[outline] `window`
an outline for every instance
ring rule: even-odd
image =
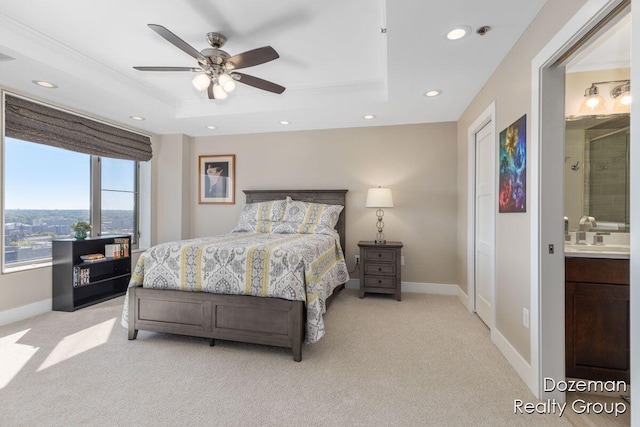
[[[101,219],[101,234],[132,234],[134,243],[136,242],[137,220],[136,210],[137,200],[137,162],[129,160],[101,158],[101,209],[100,213]]]
[[[113,234],[132,234],[133,245],[137,242],[138,216],[138,161],[115,159],[93,156],[37,143],[6,137],[4,143],[4,267],[10,267],[51,261],[52,239],[72,237],[71,223],[85,221],[92,223],[92,233]]]

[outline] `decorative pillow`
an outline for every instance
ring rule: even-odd
[[[282,221],[287,200],[275,200],[273,201],[261,202],[246,204],[241,211],[236,229],[237,227],[245,228],[250,222],[261,221]]]
[[[320,225],[332,228],[336,227],[341,211],[345,208],[341,205],[337,205],[321,204],[309,202],[295,201],[291,201],[286,204],[283,221],[303,225]]]
[[[277,228],[284,223],[280,221],[263,221],[249,220],[245,222],[239,222],[236,226],[231,232],[240,232],[263,233],[280,233]]]
[[[333,228],[324,225],[308,224],[301,224],[290,222],[283,222],[279,223],[274,223],[270,230],[271,233],[288,234],[325,234],[335,236],[339,240],[337,231]]]

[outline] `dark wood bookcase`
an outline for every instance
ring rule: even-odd
[[[114,243],[115,239],[128,239],[131,243],[131,236],[125,235],[115,235],[96,238],[88,238],[84,240],[68,239],[53,239],[52,244],[52,254],[53,310],[62,311],[73,311],[91,305],[125,294],[131,275],[131,257],[111,258],[90,262],[86,262],[81,259],[82,255],[97,253],[105,254],[105,245]],[[79,278],[82,270],[84,279],[82,284]]]

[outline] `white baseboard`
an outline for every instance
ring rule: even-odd
[[[460,289],[457,285],[449,284],[439,284],[415,282],[406,282],[402,281],[402,292],[413,293],[438,294],[439,295],[458,295],[458,290]],[[345,286],[347,289],[359,289],[359,279],[350,279]]]
[[[38,315],[52,311],[52,299],[47,299],[15,308],[3,311],[0,311],[0,326],[12,323]]]
[[[457,295],[460,300],[467,309],[468,311],[472,311],[471,310],[469,307],[468,295],[458,286],[457,289]]]
[[[524,359],[504,336],[494,327],[491,331],[491,340],[496,346],[512,367],[525,383],[531,391],[537,389],[537,384],[534,380],[531,365]]]

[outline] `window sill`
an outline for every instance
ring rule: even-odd
[[[51,261],[47,262],[35,263],[30,264],[26,264],[18,266],[4,267],[1,274],[9,274],[19,272],[27,271],[39,268],[52,267],[52,262]]]

